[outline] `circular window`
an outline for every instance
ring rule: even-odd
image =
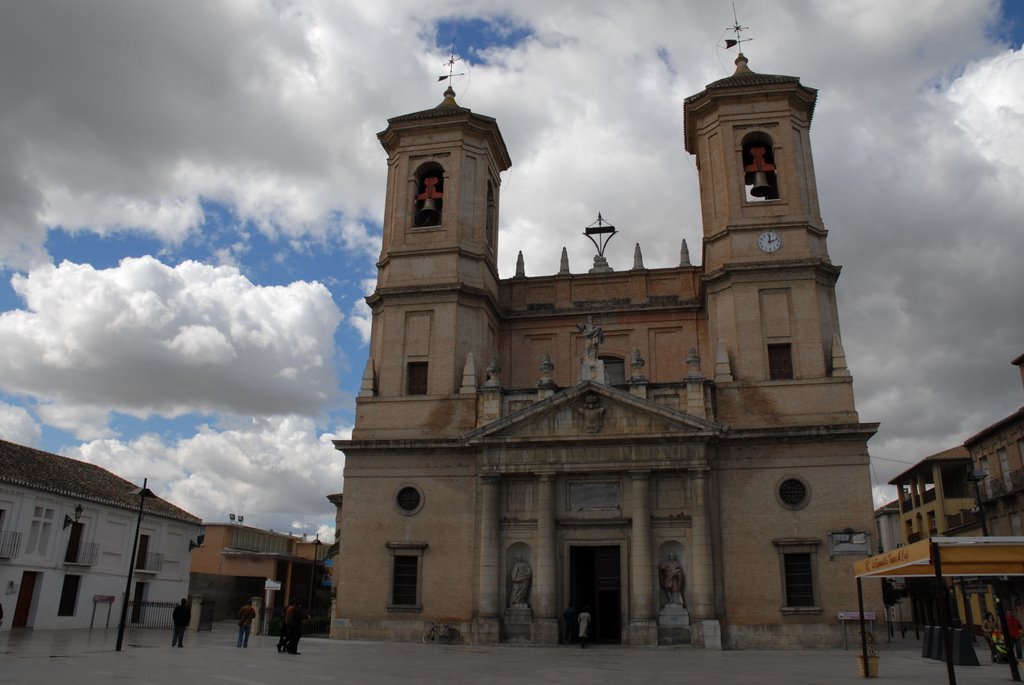
[[[796,509],[801,508],[806,505],[809,498],[809,490],[807,485],[803,480],[793,477],[784,479],[779,485],[778,490],[778,496],[783,505],[792,509]]]
[[[422,507],[423,501],[422,494],[417,488],[410,486],[405,486],[398,491],[396,498],[396,502],[400,510],[403,514],[410,515],[415,514]]]

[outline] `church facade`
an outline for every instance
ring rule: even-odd
[[[565,638],[564,609],[591,613],[590,641],[636,645],[689,644],[711,648],[838,645],[843,640],[839,614],[859,607],[851,563],[871,552],[872,504],[867,443],[878,425],[860,422],[841,342],[835,287],[841,269],[830,262],[818,203],[809,132],[817,92],[793,77],[754,73],[740,54],[734,75],[711,84],[684,102],[685,149],[697,158],[703,226],[702,264],[692,265],[684,242],[678,267],[646,269],[638,252],[633,269],[613,272],[600,257],[588,273],[570,273],[566,261],[555,275],[501,279],[497,271],[500,176],[512,164],[496,121],[458,105],[450,88],[437,108],[392,118],[379,138],[389,157],[386,204],[376,290],[367,300],[373,312],[371,342],[351,439],[335,443],[346,457],[334,628],[335,637],[416,640],[434,623],[450,623],[467,642],[555,644]],[[880,595],[868,594],[865,606],[882,611]]]

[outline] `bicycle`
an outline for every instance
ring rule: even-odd
[[[449,624],[439,623],[432,623],[427,631],[423,635],[422,640],[423,644],[439,641],[444,644],[457,644],[461,639],[461,635],[458,630]]]

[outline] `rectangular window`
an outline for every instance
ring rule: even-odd
[[[42,555],[46,554],[54,516],[54,511],[52,508],[34,507],[33,519],[30,525],[29,535],[26,553],[36,553]]]
[[[767,345],[768,353],[769,369],[770,379],[775,380],[786,380],[793,379],[793,373],[791,345],[787,343],[785,344],[771,344]]]
[[[409,362],[407,365],[407,395],[427,395],[427,390],[428,362]]]
[[[80,560],[80,552],[84,528],[84,524],[77,522],[71,523],[71,531],[69,535],[68,544],[64,559],[65,563],[78,563]]]
[[[64,578],[63,587],[58,608],[58,616],[74,616],[81,576],[68,574]]]
[[[417,606],[418,573],[418,563],[419,557],[413,556],[396,555],[393,559],[392,605],[399,606]]]
[[[815,605],[811,554],[807,553],[785,553],[784,558],[785,586],[786,596],[786,605],[790,607],[809,607]]]

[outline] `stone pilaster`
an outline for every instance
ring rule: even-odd
[[[498,611],[500,606],[499,595],[499,577],[500,561],[499,538],[499,490],[500,477],[496,475],[485,475],[480,477],[481,517],[479,548],[478,589],[478,606],[474,622],[473,632],[477,643],[497,643],[499,634]]]
[[[534,571],[534,585],[531,605],[534,617],[534,641],[543,644],[557,644],[558,634],[556,595],[555,505],[555,489],[556,473],[540,473],[538,477],[538,493],[536,551],[536,567]]]
[[[713,561],[708,509],[708,474],[704,472],[691,472],[693,501],[692,514],[692,526],[693,540],[691,574],[691,595],[693,600],[692,613],[697,620],[715,618],[714,611]]]
[[[657,644],[657,626],[654,620],[654,591],[652,580],[651,525],[650,471],[634,471],[630,473],[632,481],[632,543],[630,573],[631,577],[630,592],[629,644]]]
[[[498,490],[500,477],[492,475],[480,476],[481,512],[479,573],[479,596],[478,617],[497,617],[499,608],[499,561],[498,518]]]

